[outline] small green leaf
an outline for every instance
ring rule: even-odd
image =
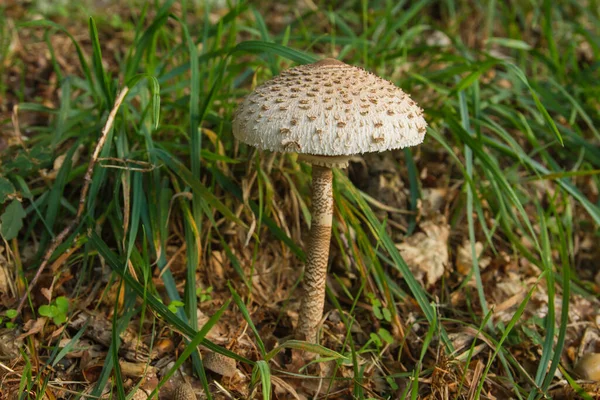
[[[15,318],[17,315],[17,310],[15,309],[8,309],[7,311],[6,309],[5,315],[9,318]]]
[[[15,324],[11,322],[7,322],[6,325],[6,326],[8,329],[12,329],[15,328]]]
[[[394,340],[393,337],[389,331],[384,328],[380,328],[378,331],[378,335],[386,342],[389,344],[392,344]]]
[[[384,318],[387,322],[391,322],[391,313],[388,308],[383,308],[385,309],[382,309],[383,316]]]
[[[376,318],[382,321],[383,317],[380,307],[378,306],[373,305],[373,312]]]
[[[11,182],[7,179],[3,177],[0,177],[0,204],[4,203],[7,199],[8,198],[15,193],[15,189]]]
[[[4,212],[0,217],[0,233],[4,238],[6,240],[10,240],[16,237],[19,231],[23,225],[23,219],[26,215],[26,214],[20,202],[14,199],[6,208]]]
[[[68,312],[69,304],[69,300],[64,296],[59,296],[55,301],[57,307],[60,313],[65,314]]]
[[[43,305],[39,307],[38,311],[40,315],[51,318],[56,316],[57,314],[57,309],[55,305]]]
[[[381,347],[382,346],[382,342],[380,338],[377,334],[373,333],[370,333],[370,339],[375,343],[377,347]]]
[[[63,313],[60,313],[52,319],[55,325],[60,325],[66,322],[67,318],[67,315]]]
[[[385,378],[387,382],[393,390],[398,390],[399,387],[398,386],[393,378],[389,376],[388,376]]]
[[[185,304],[181,301],[175,300],[169,303],[168,308],[171,312],[176,313],[177,313],[177,309],[184,306]]]

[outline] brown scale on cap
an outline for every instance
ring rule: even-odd
[[[362,69],[331,58],[327,58],[311,64],[298,66],[282,72],[280,76],[266,82],[255,89],[245,100],[236,113],[233,122],[233,133],[239,140],[263,150],[300,153],[299,159],[313,165],[313,185],[311,234],[308,244],[307,259],[297,337],[316,343],[318,326],[323,311],[325,295],[325,286],[333,210],[331,166],[346,167],[350,156],[372,151],[382,151],[416,145],[422,142],[426,129],[422,111],[409,96],[393,84]],[[249,104],[255,104],[259,110],[244,106]],[[259,111],[263,118],[256,118]]]

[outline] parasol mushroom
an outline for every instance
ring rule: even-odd
[[[423,111],[407,94],[390,82],[360,68],[348,65],[335,59],[327,58],[314,63],[289,69],[258,87],[246,97],[236,111],[233,122],[233,133],[238,140],[262,150],[278,152],[295,152],[299,154],[299,159],[312,165],[312,219],[309,238],[297,337],[312,342],[317,342],[317,330],[324,308],[326,276],[330,242],[333,210],[332,185],[333,177],[331,167],[346,168],[351,156],[368,152],[377,152],[417,145],[422,142],[426,131],[426,123],[423,117]]]

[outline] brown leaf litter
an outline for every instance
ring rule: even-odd
[[[417,280],[429,287],[433,286],[444,274],[445,270],[449,263],[448,242],[450,227],[446,222],[445,217],[438,215],[435,219],[425,221],[420,224],[421,231],[409,237],[403,242],[396,245],[411,271]]]

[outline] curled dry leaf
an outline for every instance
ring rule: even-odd
[[[40,292],[48,302],[51,302],[52,300],[52,290],[49,288],[40,288]]]
[[[444,216],[439,215],[435,218],[424,222],[420,226],[422,231],[415,234],[407,238],[405,242],[396,245],[417,280],[423,282],[426,277],[427,286],[432,286],[443,276],[445,268],[448,263],[448,252],[447,245],[449,234],[449,227]]]
[[[278,376],[272,375],[271,380],[273,384],[275,391],[274,389],[276,395],[284,396],[289,395],[288,398],[292,398],[297,400],[301,399],[298,394],[294,387],[283,379],[279,378]]]
[[[465,238],[462,245],[458,247],[457,254],[456,264],[456,268],[459,273],[463,275],[469,274],[472,268],[473,264],[473,259],[472,255],[471,242]],[[482,270],[486,268],[490,264],[491,260],[489,257],[481,257],[483,250],[483,245],[481,242],[477,242],[474,244],[476,256],[478,259],[479,268]]]
[[[137,389],[131,398],[133,400],[147,400],[149,397],[145,390],[141,389]]]
[[[23,328],[27,331],[16,338],[17,340],[21,340],[31,335],[34,335],[42,331],[47,320],[47,317],[41,317],[34,320],[33,319],[26,322]]]
[[[228,342],[228,330],[224,324],[218,323],[213,325],[207,334],[206,338],[218,344],[222,344]],[[208,322],[209,316],[203,313],[201,309],[198,308],[197,311],[198,324],[201,326]]]
[[[67,153],[60,155],[56,157],[53,163],[53,169],[50,171],[43,169],[40,172],[45,178],[54,180],[57,176],[59,171],[64,163]],[[76,165],[80,157],[81,153],[84,148],[84,145],[79,145],[73,154],[71,159],[72,165]]]
[[[425,38],[425,43],[429,46],[443,47],[447,47],[453,44],[451,40],[444,32],[437,30],[427,32],[424,36]]]
[[[592,326],[588,326],[584,331],[579,344],[578,351],[577,349],[578,358],[582,358],[588,354],[597,353],[597,349],[600,349],[600,329],[596,327]],[[597,311],[600,312],[600,309]]]
[[[4,255],[4,248],[0,247],[0,294],[9,294],[10,287],[13,280],[10,272],[12,269],[12,263],[9,262]]]
[[[421,215],[425,216],[429,216],[441,211],[445,204],[448,196],[448,189],[444,188],[424,188],[422,191],[422,196],[420,204],[420,211]]]
[[[150,356],[151,359],[154,360],[162,357],[174,350],[175,346],[173,342],[170,338],[163,338],[165,339],[160,339],[152,349]]]
[[[145,376],[148,374],[156,374],[157,368],[152,366],[145,363],[135,362],[129,362],[125,360],[119,360],[119,364],[123,375],[130,377],[140,377]]]

